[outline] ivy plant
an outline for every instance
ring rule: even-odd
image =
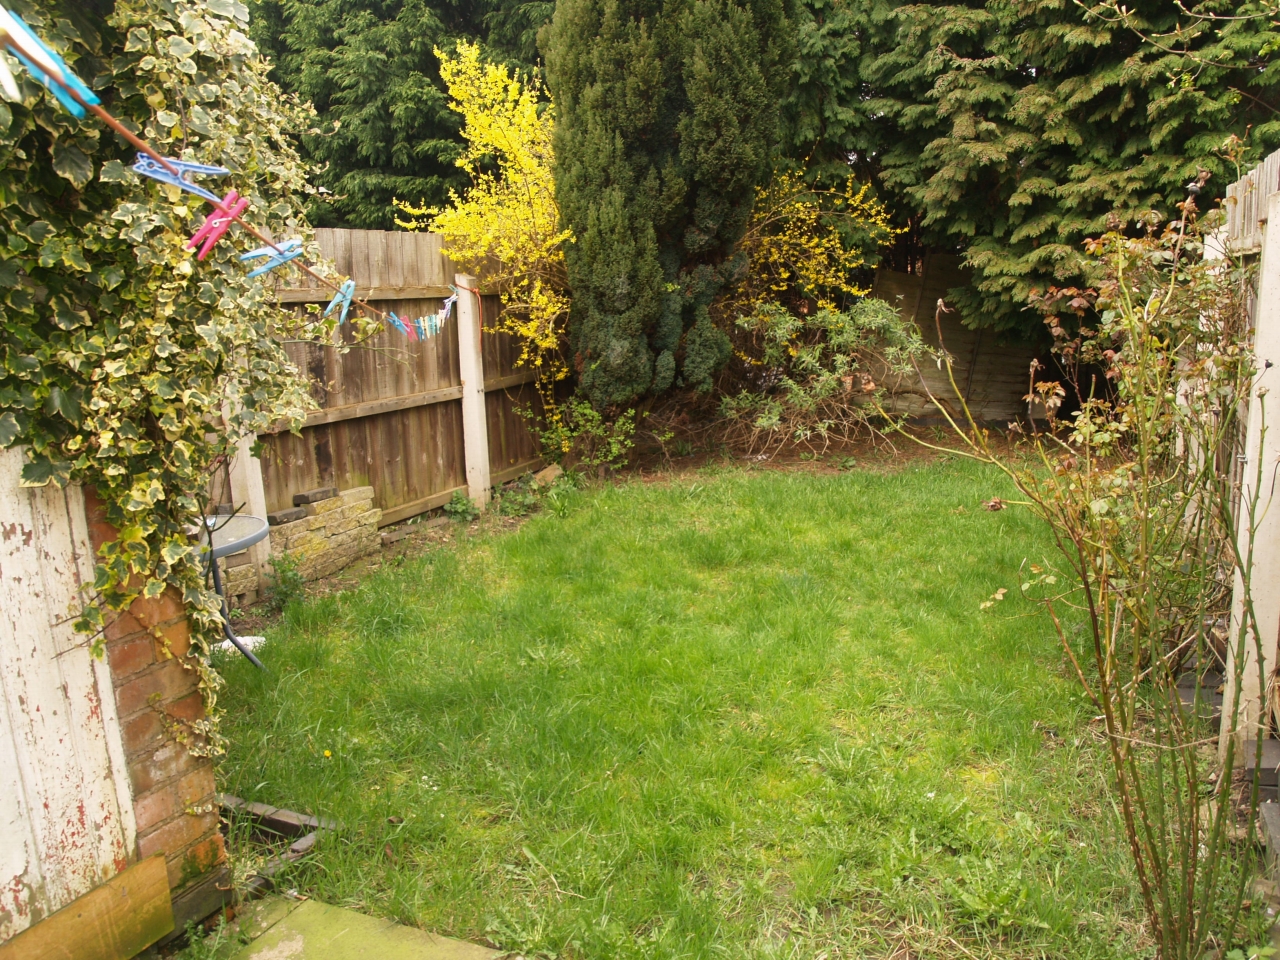
[[[270,297],[271,274],[251,281],[236,254],[258,244],[235,226],[203,262],[184,247],[211,207],[192,195],[132,173],[136,151],[92,116],[76,120],[11,59],[22,93],[22,102],[0,102],[0,446],[25,446],[24,485],[81,483],[95,488],[120,536],[98,552],[95,589],[76,625],[100,651],[105,612],[126,609],[138,596],[157,597],[171,586],[182,594],[200,650],[219,635],[220,603],[206,583],[195,532],[203,514],[210,475],[243,437],[283,421],[297,425],[308,402],[306,388],[280,343],[298,323]],[[13,0],[11,6],[100,95],[107,110],[169,157],[224,166],[232,175],[203,184],[220,195],[233,186],[252,201],[248,218],[277,236],[308,236],[301,212],[308,193],[307,172],[290,139],[310,124],[311,111],[267,80],[267,66],[247,36],[247,8],[237,0],[116,0],[115,4],[51,0]],[[216,678],[200,657],[209,714],[216,717]],[[216,750],[216,729],[211,722],[201,731]]]

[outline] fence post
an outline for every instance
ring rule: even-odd
[[[232,502],[237,507],[243,504],[243,513],[265,519],[267,511],[261,460],[252,455],[252,447],[257,437],[251,434],[243,437],[238,441],[236,454],[231,461],[228,469]],[[270,554],[270,538],[268,537],[248,549],[249,558],[255,569],[259,597],[263,595]]]
[[[1242,557],[1247,557],[1252,546],[1251,595],[1259,631],[1256,642],[1251,630],[1245,641],[1245,666],[1242,674],[1238,736],[1240,741],[1258,738],[1260,721],[1266,714],[1265,702],[1276,671],[1278,635],[1280,631],[1280,506],[1274,502],[1277,468],[1280,463],[1280,192],[1272,192],[1259,205],[1267,214],[1262,234],[1262,253],[1255,310],[1253,346],[1257,369],[1250,395],[1240,493],[1241,507],[1237,540]],[[1236,572],[1230,626],[1233,640],[1244,617],[1242,577]],[[1230,647],[1222,726],[1224,734],[1229,728],[1234,673]],[[1260,689],[1257,662],[1258,646],[1261,650],[1267,683]],[[1258,503],[1252,524],[1244,510],[1255,495]]]
[[[458,331],[460,368],[463,394],[462,403],[465,465],[469,497],[481,510],[489,501],[491,484],[481,336],[481,305],[475,278],[458,273],[454,278],[458,292]]]

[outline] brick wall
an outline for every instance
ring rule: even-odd
[[[181,932],[186,921],[203,918],[221,906],[228,882],[211,759],[194,756],[188,749],[191,722],[204,716],[204,705],[197,684],[186,617],[179,594],[171,588],[157,600],[140,599],[110,623],[104,634],[132,791],[140,859],[163,852],[167,862],[177,932]],[[91,490],[86,490],[86,511],[92,548],[114,539],[117,533],[106,521],[101,502]]]

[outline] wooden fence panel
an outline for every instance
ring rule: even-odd
[[[956,384],[976,419],[998,421],[1025,419],[1028,410],[1023,398],[1027,392],[1030,363],[1038,351],[1026,341],[1004,342],[990,330],[975,330],[965,325],[958,313],[943,314],[941,326],[944,345],[951,357]],[[938,299],[947,299],[949,290],[969,283],[957,256],[928,255],[922,276],[883,270],[877,271],[872,295],[897,306],[902,315],[915,320],[927,344],[937,347],[938,337],[935,313]],[[889,385],[892,398],[891,409],[914,416],[939,416],[915,375]],[[957,412],[956,394],[945,374],[933,362],[921,364],[921,375],[931,394]]]
[[[521,345],[516,338],[508,334],[494,332],[501,306],[498,296],[487,295],[482,298],[482,312],[484,327],[481,342],[486,388],[486,419],[488,428],[491,478],[494,484],[506,482],[540,463],[538,446],[530,430],[524,411],[541,412],[541,404],[531,368],[517,365],[521,354]]]
[[[299,437],[285,433],[264,435],[263,475],[268,511],[288,508],[295,493],[321,486],[373,486],[383,526],[442,505],[458,489],[466,489],[457,316],[455,311],[439,334],[419,343],[389,329],[346,352],[302,342],[285,344],[289,356],[309,378],[317,409],[309,415]],[[449,294],[454,268],[441,252],[441,238],[433,234],[328,229],[316,231],[323,254],[356,282],[357,294],[403,318],[436,314]],[[493,482],[500,483],[540,464],[535,441],[516,408],[536,403],[531,371],[514,366],[520,350],[508,335],[485,333],[482,339]],[[327,303],[332,292],[312,283],[278,290],[277,299],[302,311],[307,303]],[[495,322],[500,305],[497,296],[485,295],[481,302],[486,327]]]

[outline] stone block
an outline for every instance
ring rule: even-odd
[[[293,496],[293,506],[300,506],[304,504],[314,504],[339,497],[337,487],[322,487],[298,493]]]
[[[341,510],[345,505],[341,498],[335,498],[330,499],[307,504],[306,509],[309,515],[313,517],[335,512]]]
[[[276,527],[286,525],[304,518],[308,515],[304,506],[296,506],[294,507],[268,513],[267,518],[269,525]]]
[[[374,494],[374,490],[372,486],[363,486],[350,489],[342,492],[341,497],[345,503],[349,505],[361,501],[372,501]]]
[[[331,538],[356,528],[358,524],[356,517],[350,517],[345,519],[337,519],[330,522],[327,527],[327,533]]]
[[[382,511],[378,508],[372,508],[358,515],[357,520],[360,525],[370,525],[376,528],[377,524],[381,518]]]
[[[554,463],[537,472],[534,476],[534,482],[540,486],[547,486],[563,475],[563,470],[560,465]]]

